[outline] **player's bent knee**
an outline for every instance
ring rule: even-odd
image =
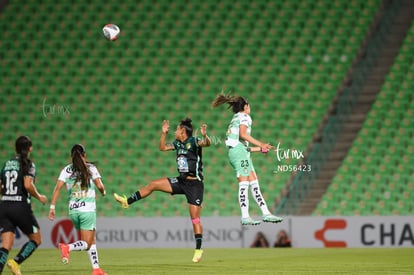
[[[37,246],[40,246],[42,242],[42,237],[40,233],[38,233],[40,232],[29,235],[29,240],[34,241],[32,242],[36,243]]]
[[[200,224],[200,218],[198,217],[193,219],[192,218],[192,223],[193,225],[198,224]]]

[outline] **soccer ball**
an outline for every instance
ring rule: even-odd
[[[117,39],[120,33],[120,29],[117,25],[113,24],[108,24],[104,26],[102,30],[103,32],[104,37],[109,40],[113,41]]]

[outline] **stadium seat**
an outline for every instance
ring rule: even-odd
[[[108,190],[129,194],[152,179],[175,175],[174,153],[159,152],[157,148],[161,121],[169,118],[172,128],[186,116],[191,116],[196,127],[205,122],[214,141],[211,147],[204,150],[206,189],[213,187],[213,191],[206,196],[204,215],[239,215],[236,178],[227,160],[227,153],[224,143],[226,129],[232,115],[226,108],[211,109],[210,104],[223,88],[250,98],[254,122],[253,133],[259,139],[297,149],[306,149],[347,71],[380,4],[381,0],[321,1],[274,1],[254,3],[246,0],[233,2],[211,1],[197,3],[173,2],[125,1],[122,5],[92,1],[69,3],[48,0],[39,5],[35,0],[25,3],[9,2],[0,16],[0,23],[4,31],[0,45],[0,71],[3,93],[2,110],[3,130],[0,134],[3,159],[12,153],[10,149],[16,135],[23,132],[35,137],[33,158],[40,170],[39,190],[50,193],[59,170],[69,159],[67,152],[73,143],[84,142],[91,160],[96,160]],[[185,198],[170,200],[165,194],[159,194],[126,211],[118,210],[109,196],[99,201],[99,215],[117,216],[188,215]],[[278,163],[274,154],[265,156],[253,155],[254,160],[269,206],[277,198],[290,177],[290,173],[272,173]],[[115,43],[105,40],[100,32],[103,25],[112,21],[121,26],[121,35]],[[71,113],[53,112],[44,117],[41,107],[44,100],[53,107],[67,107]],[[36,215],[48,215],[42,208],[35,208]],[[412,46],[405,46],[404,56],[410,56]],[[392,124],[400,117],[399,113],[387,123]],[[399,102],[406,102],[407,96],[402,93]],[[67,210],[63,204],[57,209],[63,213]],[[408,92],[411,88],[411,82],[404,84]],[[401,103],[402,111],[411,107]],[[169,141],[174,138],[170,132]]]
[[[414,129],[408,121],[412,120],[413,115],[412,108],[412,91],[406,88],[411,86],[413,82],[411,75],[406,77],[406,73],[413,65],[413,53],[407,50],[410,46],[414,36],[414,24],[412,24],[398,55],[369,114],[353,145],[333,181],[334,185],[331,185],[314,212],[313,215],[332,215],[332,209],[338,209],[339,201],[343,200],[348,192],[354,192],[357,196],[357,204],[353,214],[362,215],[408,215],[412,213],[413,207],[411,193],[412,186],[410,182],[413,175],[410,163],[411,155],[414,149],[411,142],[414,134]],[[344,191],[337,201],[327,201],[339,184]],[[353,188],[345,178],[352,178],[358,186],[357,190]],[[341,215],[347,214],[348,210],[343,209],[335,212]]]

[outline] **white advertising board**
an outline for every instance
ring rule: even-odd
[[[297,247],[391,247],[414,247],[414,216],[392,216],[356,217],[352,217],[292,217],[292,235],[293,245]]]
[[[267,224],[263,223],[257,226],[241,226],[239,217],[205,217],[201,219],[204,231],[203,238],[203,248],[238,248],[249,247],[257,232],[262,231],[272,246],[278,232],[283,229],[287,231],[291,237],[293,247],[304,248],[345,247],[414,247],[414,216],[407,216],[337,217],[294,217],[286,217],[281,224]],[[97,242],[99,247],[104,248],[195,248],[194,239],[191,221],[188,217],[160,218],[106,218],[100,217],[97,223]],[[53,222],[43,217],[39,221],[43,238],[42,248],[53,248],[60,242],[68,243],[77,240],[79,237],[71,222],[68,218],[59,219]],[[14,247],[20,247],[27,239],[18,231]]]

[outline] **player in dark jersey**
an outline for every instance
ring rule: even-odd
[[[1,186],[0,213],[0,230],[2,241],[2,246],[0,249],[0,273],[2,272],[5,264],[11,269],[12,273],[16,275],[21,274],[20,269],[20,264],[28,258],[37,248],[41,243],[41,234],[39,226],[31,207],[31,196],[37,199],[44,205],[47,201],[47,197],[39,193],[34,185],[35,175],[35,164],[28,158],[32,149],[32,143],[29,137],[25,136],[20,136],[15,143],[16,157],[5,162],[0,174]],[[9,252],[12,248],[15,238],[15,234],[17,227],[30,239],[22,247],[18,254],[13,259],[7,260]]]
[[[167,151],[176,150],[177,169],[180,176],[154,180],[136,192],[127,197],[114,194],[115,199],[121,204],[123,208],[128,208],[130,204],[148,196],[154,191],[160,191],[172,194],[185,194],[189,206],[189,210],[194,232],[196,244],[196,249],[193,258],[193,262],[200,262],[203,251],[201,249],[203,228],[200,219],[201,206],[203,201],[204,186],[203,179],[202,147],[210,146],[211,141],[207,134],[207,125],[203,124],[201,128],[202,138],[193,137],[193,127],[190,118],[181,121],[177,127],[175,133],[175,140],[171,143],[166,143],[166,137],[169,130],[169,122],[164,120],[162,124],[162,130],[159,147],[160,151]]]

